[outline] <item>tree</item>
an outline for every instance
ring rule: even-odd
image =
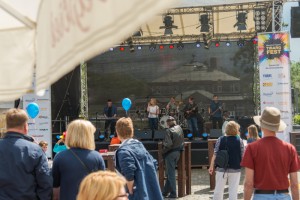
[[[291,85],[293,89],[294,87],[294,94],[296,95],[299,93],[296,91],[300,91],[300,62],[293,62],[291,65],[291,72],[290,70],[291,76]],[[297,102],[298,98],[298,97],[295,96],[294,99],[295,101],[294,106],[294,111],[298,112],[298,111],[297,107],[298,109],[300,105],[299,103],[300,103],[298,100]],[[297,105],[296,107],[295,105],[296,103]]]

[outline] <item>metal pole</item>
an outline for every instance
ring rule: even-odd
[[[275,1],[272,1],[272,32],[275,32]]]

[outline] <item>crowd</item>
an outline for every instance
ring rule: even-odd
[[[72,200],[123,200],[127,199],[134,200],[161,200],[165,197],[176,198],[176,185],[175,168],[183,147],[184,139],[182,130],[173,117],[168,117],[166,134],[163,143],[163,154],[166,170],[166,182],[161,192],[157,177],[157,161],[150,155],[141,142],[133,138],[134,134],[132,120],[127,117],[120,118],[116,123],[116,132],[121,144],[115,153],[115,164],[116,172],[105,171],[105,164],[101,154],[95,151],[94,133],[96,129],[91,122],[84,120],[75,120],[69,124],[66,133],[62,139],[65,149],[58,152],[54,158],[52,169],[49,168],[47,158],[45,154],[48,144],[42,140],[38,145],[28,134],[28,117],[25,111],[21,109],[10,109],[6,114],[6,121],[7,131],[4,138],[0,139],[0,200],[18,199],[23,200],[45,200],[49,199]],[[294,200],[299,200],[298,180],[297,172],[300,168],[298,156],[294,146],[276,138],[276,132],[284,130],[286,126],[280,118],[280,112],[277,108],[267,107],[260,116],[254,117],[255,123],[260,126],[263,133],[263,138],[259,139],[256,126],[252,125],[248,129],[249,136],[247,148],[239,136],[240,127],[235,121],[229,121],[225,128],[225,136],[221,136],[217,141],[209,169],[209,174],[216,173],[216,187],[214,192],[213,199],[219,200],[223,199],[223,191],[227,180],[229,184],[229,200],[237,199],[237,189],[240,181],[241,167],[245,167],[244,199],[248,200],[252,198],[256,200],[265,199],[291,199],[289,192]],[[221,165],[219,161],[222,156],[228,159]]]

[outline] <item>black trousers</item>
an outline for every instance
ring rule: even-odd
[[[216,128],[221,129],[222,127],[223,121],[222,117],[212,117],[212,123],[213,129],[218,129]],[[218,122],[218,126],[217,128],[217,124]]]
[[[105,129],[104,127],[105,131],[105,138],[108,138],[109,137],[108,132],[108,127],[110,127],[110,131],[111,133],[109,134],[114,134],[115,132],[116,120],[112,119],[110,120],[106,120],[105,123]]]

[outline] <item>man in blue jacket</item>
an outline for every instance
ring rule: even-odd
[[[4,138],[0,140],[0,200],[14,200],[18,199],[23,200],[50,200],[52,192],[52,180],[46,156],[38,144],[33,143],[33,139],[27,135],[28,131],[28,117],[25,111],[20,109],[10,109],[6,115],[6,122],[7,132]]]
[[[116,169],[126,178],[127,182],[127,187],[129,194],[129,200],[161,200],[163,199],[157,177],[156,170],[157,163],[145,148],[142,143],[137,140],[132,138],[133,136],[133,126],[131,118],[125,118],[123,117],[117,121],[116,128],[117,134],[122,143],[116,153],[115,161],[116,163]]]

